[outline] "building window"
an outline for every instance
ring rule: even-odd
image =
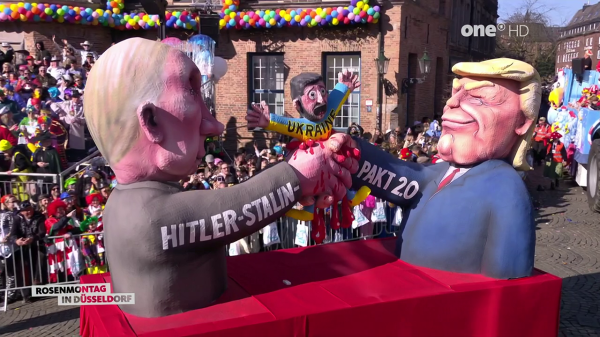
[[[361,68],[361,56],[357,53],[348,54],[324,53],[323,57],[324,63],[323,68],[324,77],[326,81],[326,87],[328,91],[332,90],[338,82],[338,74],[344,70],[349,70],[358,75],[360,82]],[[347,128],[353,123],[360,124],[360,88],[356,88],[349,96],[347,102],[343,105],[341,110],[336,118],[334,122],[334,127],[339,128]]]
[[[597,55],[597,59],[600,59],[600,50],[598,50]]]
[[[252,102],[258,103],[264,101],[268,104],[270,112],[279,115],[284,115],[284,69],[283,54],[278,54],[273,53],[269,54],[250,54],[250,63],[249,76],[251,81],[249,97]]]

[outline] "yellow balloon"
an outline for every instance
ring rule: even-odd
[[[379,19],[374,19],[373,22],[374,23],[376,24],[376,22],[377,24]]]
[[[0,4],[0,11],[3,11],[5,8],[6,7],[2,4]]]
[[[284,16],[287,14],[285,10],[281,10],[279,14],[279,15],[283,17]]]
[[[106,10],[106,12],[108,15],[112,15],[113,14],[110,10]]]
[[[125,15],[124,18],[125,21],[129,21],[131,19],[130,15]]]
[[[22,2],[20,2],[16,5],[20,8],[24,7],[24,3]]]
[[[270,10],[266,10],[265,13],[265,14],[269,15],[271,11]]]
[[[333,18],[332,23],[333,25],[337,25],[339,24],[339,20],[337,18]]]
[[[364,3],[362,10],[366,12],[370,7],[369,5],[365,4]]]
[[[225,3],[228,7],[229,6],[232,4],[232,0],[226,0]]]
[[[59,17],[58,20],[59,23],[63,23],[64,22],[64,18],[63,17]]]
[[[229,16],[232,20],[233,19],[236,17],[236,13],[232,12],[229,14]]]
[[[23,21],[27,21],[27,19],[25,15],[21,14],[20,15],[20,20]]]
[[[118,8],[114,8],[113,11],[114,14],[120,14],[120,9]]]
[[[78,7],[74,7],[73,9],[78,15],[80,12],[80,8]]]
[[[11,4],[9,8],[12,10],[10,11],[16,11],[18,8],[16,4]]]
[[[38,4],[36,3],[32,3],[31,6],[33,7],[37,7]]]
[[[224,19],[220,19],[219,24],[222,28],[224,25],[225,27],[226,23]]]
[[[322,10],[322,8],[317,8],[316,10],[317,14],[321,12]]]
[[[360,2],[357,2],[356,7],[360,9],[363,7],[364,3],[362,1],[358,1]]]

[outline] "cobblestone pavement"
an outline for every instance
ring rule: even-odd
[[[589,210],[584,192],[572,182],[566,181],[555,191],[536,192],[538,184],[550,185],[541,176],[541,169],[537,169],[527,176],[527,183],[533,199],[539,209],[536,221],[537,227],[536,267],[563,278],[563,288],[560,330],[560,336],[600,336],[600,214],[593,213]],[[33,336],[54,337],[78,336],[79,328],[79,307],[57,306],[55,298],[38,301],[25,305],[18,303],[11,305],[6,313],[0,313],[0,336]]]

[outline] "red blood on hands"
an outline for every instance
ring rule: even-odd
[[[292,151],[298,148],[303,143],[299,141],[292,141],[286,145],[287,150]]]
[[[354,219],[354,216],[348,199],[347,196],[343,196],[341,208],[342,206],[342,228],[350,228]]]
[[[339,219],[338,208],[337,206],[338,200],[334,200],[333,204],[332,205],[331,216],[331,220],[330,225],[333,231],[334,230],[338,230],[340,227],[340,223]]]
[[[318,244],[322,243],[325,238],[326,230],[325,232],[324,213],[319,213],[315,208],[315,211],[313,219],[311,226],[311,238],[316,242],[314,243]]]

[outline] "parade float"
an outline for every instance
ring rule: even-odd
[[[454,88],[498,90],[509,94],[511,102],[503,108],[502,128],[516,128],[516,133],[492,132],[480,142],[464,142],[474,132],[454,132],[459,146],[475,146],[475,163],[484,162],[480,168],[465,174],[462,182],[453,183],[440,192],[442,174],[451,162],[458,162],[471,151],[442,152],[447,165],[428,169],[398,159],[396,173],[387,172],[386,157],[362,143],[356,143],[346,134],[335,134],[326,140],[311,141],[291,152],[288,159],[241,184],[221,190],[185,191],[170,182],[195,171],[197,160],[204,155],[203,140],[223,132],[224,126],[216,121],[203,102],[201,65],[195,64],[181,47],[137,38],[124,41],[106,51],[90,73],[87,86],[95,94],[84,101],[91,135],[119,181],[104,209],[104,237],[110,273],[82,276],[81,284],[110,283],[115,293],[135,293],[135,304],[82,305],[79,330],[82,336],[482,336],[556,336],[558,327],[561,279],[533,268],[534,229],[531,206],[524,185],[512,168],[528,169],[523,158],[540,102],[539,77],[531,66],[498,59],[492,64],[456,65],[456,72],[467,76]],[[412,232],[406,250],[414,256],[398,256],[398,239],[365,240],[227,257],[226,246],[275,221],[298,202],[308,206],[307,197],[319,208],[327,200],[341,200],[350,188],[357,188],[363,181],[373,189],[374,196],[391,198],[396,204],[421,203],[405,217]],[[511,220],[482,226],[478,218],[487,214],[508,215],[498,207],[503,201],[516,215]],[[433,229],[424,207],[431,202],[444,204],[444,214],[432,221],[444,230]],[[452,219],[450,213],[470,209],[474,197],[484,210],[473,217]],[[480,189],[491,181],[496,188],[493,195]],[[496,147],[496,141],[509,143],[510,153]],[[412,171],[417,185],[400,171]],[[122,83],[132,80],[144,86],[129,86]],[[470,76],[479,76],[477,83],[468,83]],[[467,230],[470,238],[455,237]],[[495,198],[502,193],[518,198]],[[149,56],[140,64],[139,54]],[[495,159],[507,157],[513,164]],[[131,212],[132,207],[147,212]],[[107,67],[120,75],[109,74]]]
[[[579,186],[586,188],[586,193],[590,207],[593,211],[600,212],[600,108],[599,101],[600,90],[599,86],[600,74],[596,71],[587,71],[578,79],[571,69],[566,68],[561,70],[549,98],[551,105],[548,114],[548,121],[552,126],[552,130],[562,134],[564,145],[574,147],[573,163],[569,171]]]

